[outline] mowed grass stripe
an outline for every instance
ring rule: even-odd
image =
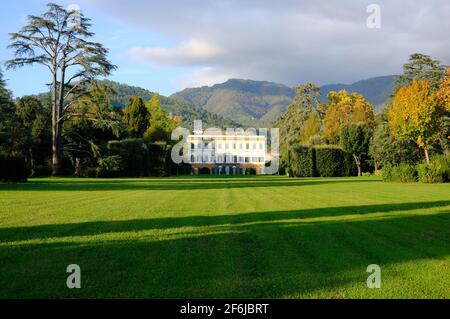
[[[221,298],[359,298],[450,297],[448,274],[450,259],[449,231],[450,201],[449,185],[395,184],[383,183],[373,178],[313,179],[289,179],[280,177],[224,178],[184,178],[167,179],[86,180],[80,179],[36,179],[31,184],[11,185],[0,184],[0,297],[56,297]],[[65,268],[70,263],[79,263],[83,272],[83,288],[76,291],[65,288]],[[369,263],[379,263],[383,272],[383,288],[379,290],[368,289],[365,282],[367,277],[366,268]]]

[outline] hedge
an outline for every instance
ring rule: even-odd
[[[171,168],[170,162],[171,164],[171,156],[170,158],[171,153],[169,149],[166,145],[162,144],[149,144],[147,145],[149,157],[149,176],[156,176],[160,177],[169,175]]]
[[[288,167],[289,165],[289,175],[296,177],[311,177],[316,176],[315,163],[315,153],[314,149],[307,146],[301,145],[297,145],[292,147],[292,148],[289,152]]]
[[[120,156],[121,159],[120,168],[121,166],[120,175],[124,177],[141,177],[148,176],[149,172],[149,155],[147,145],[145,144],[143,139],[128,139],[120,141],[109,141],[108,146],[109,156]]]
[[[98,170],[99,177],[129,177],[164,176],[169,175],[172,169],[170,155],[170,150],[165,144],[148,144],[142,139],[128,139],[120,141],[110,141],[108,144],[108,151],[109,155],[105,160]]]
[[[302,145],[297,145],[292,147],[289,153],[289,165],[290,175],[297,177],[331,177],[356,176],[356,167],[352,158],[351,155],[343,151],[340,147],[334,146],[325,146],[309,147]]]
[[[353,161],[350,154],[346,153],[344,150],[339,147],[335,146],[320,146],[315,148],[316,161],[316,165],[317,175],[321,177],[337,177],[352,176],[356,175],[355,173]]]
[[[24,157],[10,156],[4,155],[0,155],[0,182],[10,182],[15,183],[22,182],[26,182],[30,172],[26,164],[26,161]]]

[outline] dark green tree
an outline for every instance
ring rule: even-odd
[[[17,121],[14,104],[12,100],[12,96],[11,92],[7,89],[6,85],[6,81],[4,80],[2,71],[0,69],[0,152],[11,154],[13,151],[13,142],[16,138],[15,136],[17,132],[15,127]]]
[[[88,41],[94,35],[90,30],[91,24],[89,19],[85,17],[80,10],[67,10],[58,4],[50,3],[46,12],[40,16],[28,15],[28,23],[19,31],[11,34],[11,43],[8,47],[14,50],[14,59],[7,61],[6,65],[9,70],[35,64],[40,64],[46,67],[51,73],[52,139],[52,154],[53,174],[58,175],[61,171],[61,167],[63,155],[63,147],[62,128],[71,107],[79,97],[85,94],[86,82],[89,82],[98,76],[108,76],[115,67],[106,58],[108,50],[99,43]]]
[[[21,133],[22,140],[16,141],[16,150],[20,153],[27,159],[30,167],[33,168],[36,164],[44,165],[47,158],[51,157],[51,146],[50,142],[51,134],[51,129],[50,116],[51,110],[43,105],[39,99],[31,96],[25,96],[16,100],[15,111],[18,121],[17,126]]]
[[[394,94],[400,87],[410,85],[413,79],[420,80],[424,80],[429,81],[432,89],[435,90],[439,88],[440,84],[446,73],[446,66],[442,65],[440,61],[434,59],[427,55],[416,53],[411,55],[408,62],[403,67],[403,74],[397,77],[395,81],[395,87]]]
[[[288,162],[289,148],[298,143],[305,129],[305,124],[308,120],[313,112],[317,112],[322,119],[325,110],[319,101],[320,95],[320,91],[318,87],[312,83],[306,83],[295,87],[296,95],[292,103],[281,117],[272,125],[280,130],[280,145],[281,165],[284,166]]]
[[[422,154],[416,146],[415,143],[410,141],[396,140],[392,137],[388,123],[386,112],[377,116],[377,127],[375,128],[369,150],[369,155],[373,158],[375,169],[378,170],[387,165],[398,165],[402,163],[413,165],[417,164],[421,160]]]
[[[340,140],[341,146],[343,150],[352,155],[356,165],[358,169],[358,176],[362,176],[361,164],[364,156],[368,155],[369,149],[372,133],[372,131],[368,124],[364,123],[351,123],[344,126],[341,131]]]
[[[128,106],[123,110],[124,116],[124,122],[126,123],[128,132],[130,137],[138,138],[142,138],[147,129],[149,125],[149,115],[148,110],[140,97],[135,96],[130,99]]]
[[[105,150],[107,146],[107,141],[118,138],[123,129],[121,115],[112,108],[109,96],[115,93],[106,86],[95,82],[90,87],[88,92],[73,105],[67,118],[63,131],[63,135],[66,141],[65,150],[70,156],[75,171],[75,175],[81,176],[85,167],[96,167],[99,162],[102,158],[102,150]]]
[[[169,117],[162,107],[161,107],[159,94],[155,94],[152,98],[146,105],[147,109],[149,113],[149,126],[144,135],[144,138],[148,141],[153,143],[156,142],[169,142],[171,138],[171,134],[173,130],[177,127],[179,123],[175,120]]]

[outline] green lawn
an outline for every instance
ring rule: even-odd
[[[97,180],[93,179],[33,179],[27,184],[14,185],[0,184],[0,298],[34,297],[69,298],[75,297],[188,298],[406,298],[450,298],[450,185],[436,185],[384,183],[375,178],[311,179],[289,179],[282,177],[255,177],[251,178],[197,178]],[[82,290],[66,289],[66,266],[77,263],[82,268]],[[366,268],[369,264],[380,264],[382,271],[382,289],[368,289]]]

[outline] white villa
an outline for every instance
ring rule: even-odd
[[[189,135],[187,140],[188,146],[188,158],[195,174],[199,174],[201,170],[209,170],[209,174],[226,175],[244,174],[250,169],[254,169],[257,174],[263,174],[266,161],[266,137],[252,133],[241,131],[229,131],[225,134],[219,131],[215,132],[204,132],[198,129],[193,135]]]

